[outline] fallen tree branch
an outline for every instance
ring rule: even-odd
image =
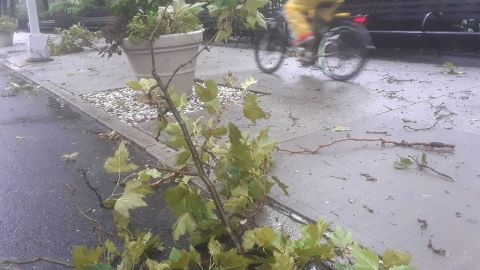
[[[75,268],[73,267],[75,266],[68,263],[54,259],[46,257],[37,257],[30,259],[26,260],[22,260],[4,259],[0,259],[0,265],[5,264],[13,264],[18,265],[31,264],[40,261],[48,262],[48,263],[60,265],[71,268]]]
[[[445,148],[454,149],[455,145],[438,142],[416,142],[396,141],[387,140],[382,138],[356,138],[346,137],[348,138],[343,138],[324,145],[320,145],[315,149],[313,150],[305,148],[301,150],[290,150],[286,149],[278,148],[277,147],[278,151],[286,152],[292,154],[310,154],[315,155],[319,153],[321,149],[329,147],[335,144],[348,141],[371,142],[380,142],[382,146],[389,144],[396,146],[415,148],[414,147],[439,148]]]
[[[152,68],[151,74],[156,81],[157,85],[161,90],[163,94],[163,98],[166,102],[172,114],[179,125],[190,153],[191,153],[193,162],[201,180],[206,186],[211,196],[220,219],[222,223],[225,227],[231,239],[235,246],[239,251],[243,252],[243,249],[240,238],[230,223],[228,215],[225,210],[219,194],[211,180],[208,177],[205,171],[203,164],[186,124],[172,100],[169,92],[168,91],[168,86],[175,74],[172,74],[166,86],[162,81],[161,78],[157,73],[155,60],[153,43],[154,41],[152,35],[150,42],[150,52]],[[194,56],[194,57],[198,57],[198,53]]]

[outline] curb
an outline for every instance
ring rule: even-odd
[[[111,129],[113,130],[128,140],[132,142],[152,156],[160,161],[164,161],[168,160],[174,156],[174,152],[166,146],[158,142],[153,138],[136,128],[131,126],[108,114],[102,110],[92,105],[78,96],[73,94],[64,88],[50,82],[42,80],[34,74],[4,60],[0,64],[19,75],[25,79],[39,85],[53,94],[64,100],[87,115]]]

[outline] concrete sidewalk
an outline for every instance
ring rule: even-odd
[[[245,130],[255,131],[268,126],[272,135],[284,149],[296,150],[302,147],[311,148],[348,136],[367,138],[383,137],[388,140],[416,142],[438,141],[457,145],[455,152],[425,151],[430,166],[455,178],[458,182],[452,183],[434,173],[414,169],[396,170],[392,164],[402,156],[423,154],[421,150],[393,147],[382,147],[377,143],[347,142],[326,148],[317,155],[293,155],[283,152],[276,153],[273,173],[289,186],[290,197],[286,197],[277,189],[270,197],[283,205],[312,219],[324,218],[353,230],[356,240],[381,252],[388,246],[404,250],[414,254],[414,265],[421,269],[475,269],[480,237],[480,205],[478,201],[480,193],[480,171],[476,154],[480,149],[480,67],[459,67],[455,69],[463,74],[459,76],[446,74],[440,64],[447,59],[439,59],[438,64],[416,63],[372,59],[363,73],[351,83],[341,83],[328,80],[319,70],[299,68],[294,59],[289,59],[275,75],[262,74],[256,67],[252,50],[221,47],[215,47],[198,58],[197,78],[221,80],[229,70],[242,80],[252,75],[259,81],[254,90],[265,93],[260,100],[272,116],[253,128],[248,122],[236,121],[242,109],[234,105],[227,114],[227,118],[233,120]],[[131,139],[155,156],[160,157],[172,152],[151,138],[152,122],[148,121],[134,126],[123,123],[81,99],[80,95],[124,87],[127,82],[135,79],[124,55],[109,60],[100,58],[94,51],[56,57],[50,63],[26,63],[26,44],[18,44],[0,51],[6,65],[20,72]],[[434,248],[447,250],[448,257],[440,256],[427,246],[431,239]],[[349,127],[350,132],[332,132],[335,126]],[[424,220],[429,224],[422,229],[418,220]]]

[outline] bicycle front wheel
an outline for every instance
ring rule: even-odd
[[[255,59],[258,66],[263,72],[268,73],[272,73],[276,71],[281,65],[284,60],[288,42],[282,34],[278,30],[274,29],[270,29],[260,34],[255,45]]]
[[[363,68],[367,60],[367,50],[361,38],[353,28],[344,26],[332,29],[322,38],[319,48],[319,65],[325,75],[335,80],[342,81],[348,80],[356,76]]]

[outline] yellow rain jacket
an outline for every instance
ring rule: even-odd
[[[306,36],[313,35],[313,31],[312,27],[308,21],[307,22],[307,17],[313,15],[318,5],[324,3],[333,3],[332,7],[324,8],[320,9],[317,15],[321,18],[326,21],[330,21],[333,19],[337,9],[340,4],[343,3],[343,0],[288,0],[284,8],[286,18],[295,35],[296,39],[300,39]]]

